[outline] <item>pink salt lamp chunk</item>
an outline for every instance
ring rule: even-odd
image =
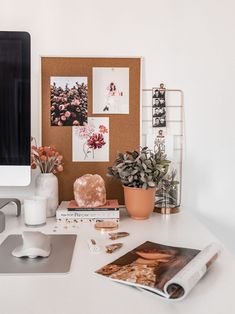
[[[100,175],[94,174],[96,175],[86,174],[77,179],[74,183],[74,196],[75,200],[77,203],[78,207],[95,207],[104,205],[106,202],[106,192],[105,185],[104,181]]]

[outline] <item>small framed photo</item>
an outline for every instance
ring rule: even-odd
[[[93,104],[93,114],[129,114],[129,68],[119,67],[93,67]]]

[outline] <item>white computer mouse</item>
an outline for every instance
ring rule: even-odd
[[[27,257],[31,258],[42,257],[47,257],[50,255],[51,249],[51,245],[50,236],[46,235],[41,232],[37,231],[24,231],[22,234],[23,244],[17,247],[12,251],[12,255],[16,257]]]

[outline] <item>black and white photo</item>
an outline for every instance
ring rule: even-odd
[[[160,88],[153,88],[152,93],[152,116],[153,122],[152,126],[155,127],[166,127],[166,104],[165,93],[165,89],[163,83],[162,85],[161,83]]]

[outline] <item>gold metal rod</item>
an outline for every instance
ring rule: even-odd
[[[176,106],[170,105],[166,105],[167,108],[183,108],[183,106]],[[145,107],[152,108],[152,105],[144,105],[141,107]]]
[[[166,122],[175,122],[173,123],[183,122],[183,120],[166,120]],[[141,121],[145,122],[152,122],[152,120],[144,119],[144,120]]]
[[[167,120],[165,121],[168,122],[181,122],[181,134],[179,135],[174,135],[176,136],[180,136],[184,138],[185,138],[184,131],[184,94],[182,90],[180,89],[170,89],[164,88],[165,91],[174,92],[179,92],[181,95],[180,99],[181,103],[181,105],[177,107],[181,107],[181,116],[180,120],[173,121]],[[180,189],[179,202],[181,205],[182,191],[182,170],[183,152],[183,147],[184,145],[181,141],[180,158]],[[161,87],[154,87],[150,89],[144,88],[143,87],[142,92],[152,92],[153,88],[155,89],[159,89]],[[141,120],[144,122],[150,122],[153,120]],[[152,107],[150,106],[143,106],[146,107]],[[169,107],[171,106],[167,106],[165,107]],[[173,106],[171,107],[175,107],[177,106]]]
[[[166,88],[163,90],[168,91],[177,91],[183,93],[183,91],[179,89],[166,89]],[[152,91],[152,87],[151,89],[142,89],[143,92]],[[156,89],[155,86],[154,89]]]

